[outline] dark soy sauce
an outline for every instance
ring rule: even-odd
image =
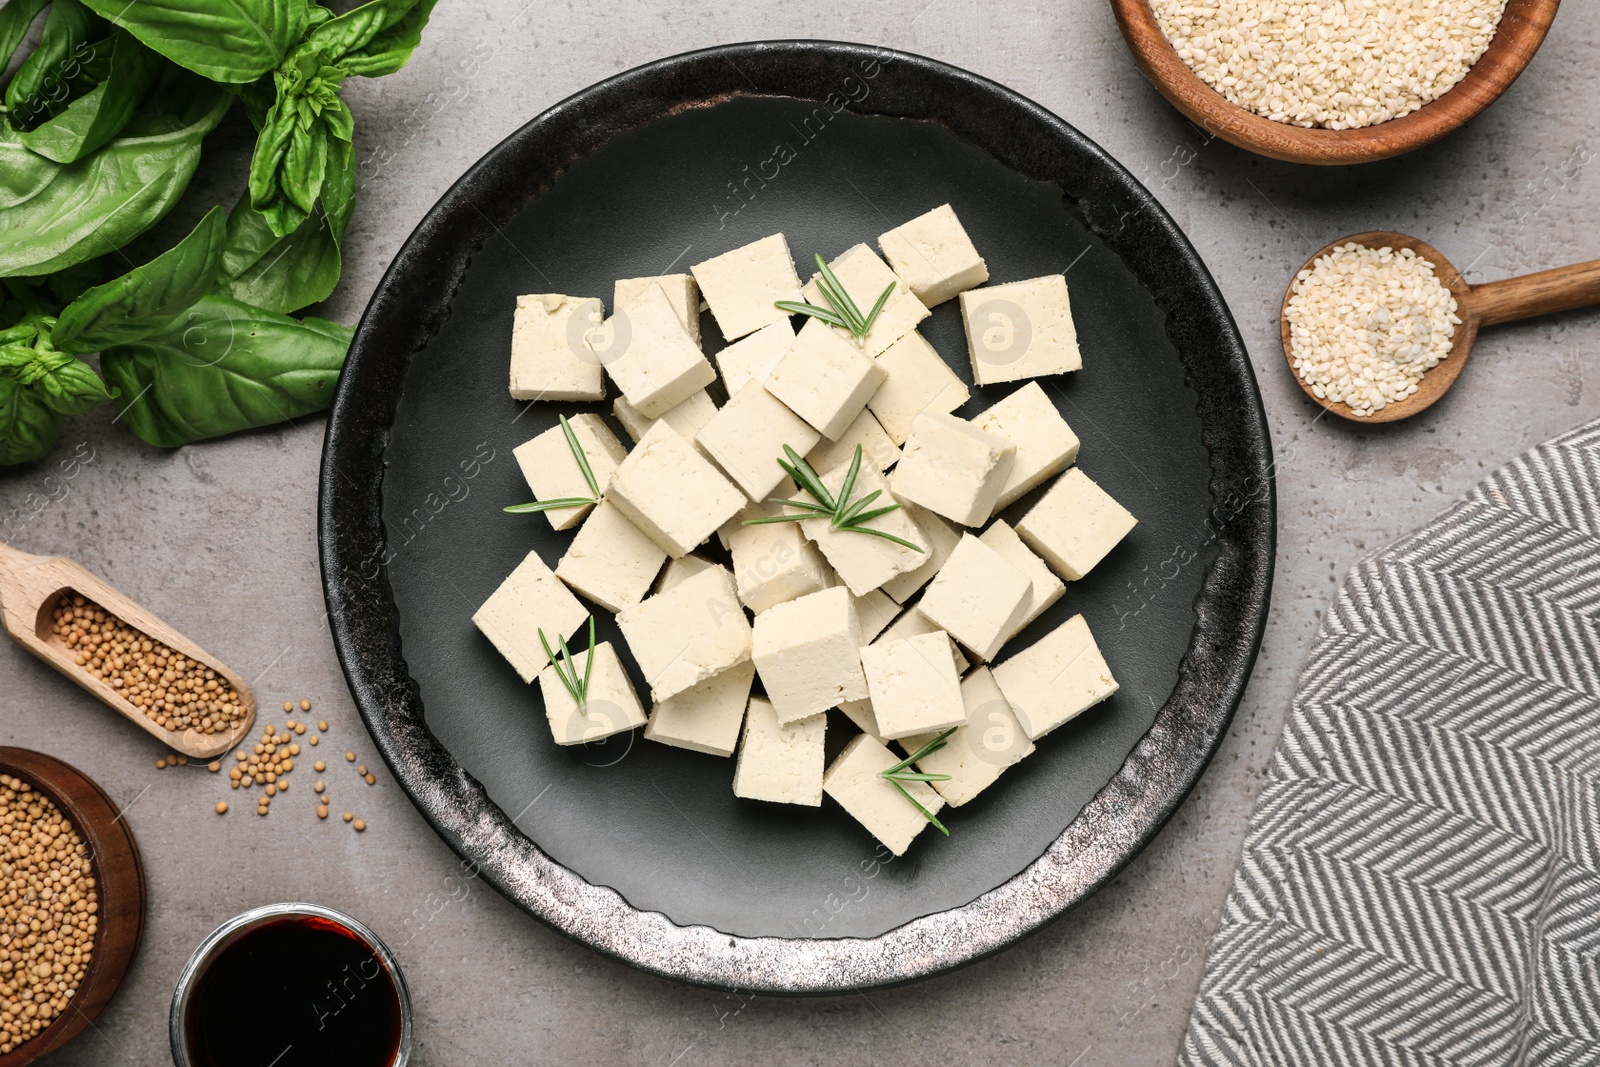
[[[199,1067],[390,1067],[397,1055],[401,1034],[400,1003],[393,976],[362,940],[340,925],[313,915],[271,920],[246,932],[222,949],[196,980],[186,1028],[190,1060]]]

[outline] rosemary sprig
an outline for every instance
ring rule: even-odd
[[[878,489],[851,502],[850,497],[858,477],[863,457],[863,448],[858,443],[846,476],[836,497],[829,493],[821,479],[807,461],[788,445],[783,445],[787,460],[777,459],[778,464],[796,484],[814,498],[815,502],[774,498],[767,502],[801,509],[800,514],[789,514],[744,520],[744,525],[790,522],[825,517],[829,519],[831,530],[863,533],[880,537],[921,553],[926,551],[916,544],[882,530],[864,526],[867,521],[901,508],[898,503],[871,509],[867,507],[883,493]]]
[[[582,447],[565,415],[559,415],[559,421],[573,456],[591,492],[591,497],[565,497],[506,507],[502,510],[508,513],[528,513],[588,506],[599,503],[601,491],[596,478]]]
[[[863,316],[860,310],[821,255],[817,253],[815,260],[819,270],[817,285],[829,307],[825,308],[807,302],[777,301],[774,306],[791,313],[811,316],[850,332],[860,344],[885,305],[895,286],[892,280],[879,296],[869,313]]]
[[[953,726],[892,767],[880,772],[878,776],[890,782],[934,827],[947,836],[949,832],[936,816],[910,794],[903,783],[908,782],[950,781],[951,776],[942,774],[932,774],[909,770],[912,765],[946,746],[949,737],[957,730]]]
[[[563,636],[558,631],[558,643],[566,666],[564,670],[554,653],[541,627],[538,631],[541,642],[551,665],[556,671],[558,677],[573,698],[579,711],[587,716],[588,693],[594,661],[596,634],[594,617],[590,615],[588,619],[588,630],[589,646],[587,652],[585,670],[581,679],[577,675],[572,655]]]

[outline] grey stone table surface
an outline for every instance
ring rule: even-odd
[[[834,999],[747,1001],[658,980],[602,958],[530,920],[481,883],[459,889],[457,862],[379,765],[369,788],[339,759],[325,776],[337,803],[369,821],[364,835],[312,816],[307,773],[267,820],[240,805],[220,819],[211,805],[240,796],[196,766],[156,771],[154,742],[13,647],[0,648],[0,743],[42,749],[82,767],[124,805],[149,867],[150,909],[145,945],[119,998],[54,1064],[167,1063],[166,1010],[174,979],[194,943],[240,909],[283,899],[312,899],[362,917],[396,948],[416,997],[419,1064],[673,1064],[965,1062],[1120,1065],[1172,1063],[1259,787],[1314,631],[1336,581],[1355,559],[1431,516],[1491,467],[1600,411],[1599,314],[1575,313],[1497,329],[1482,336],[1469,369],[1445,401],[1405,425],[1358,428],[1316,414],[1284,369],[1275,315],[1289,272],[1328,240],[1365,229],[1400,229],[1426,238],[1477,281],[1599,257],[1600,4],[1567,4],[1542,52],[1502,100],[1466,130],[1404,159],[1344,170],[1311,170],[1261,159],[1204,138],[1161,100],[1132,64],[1105,0],[964,0],[735,2],[453,0],[436,9],[421,50],[399,75],[347,86],[364,173],[340,288],[321,313],[353,324],[387,263],[425,210],[471,162],[539,111],[607,75],[680,50],[776,36],[857,40],[923,53],[998,80],[1061,115],[1115,155],[1166,204],[1218,278],[1254,357],[1278,453],[1281,536],[1272,619],[1249,692],[1215,761],[1168,828],[1112,885],[1044,932],[977,966],[906,988]],[[314,522],[322,420],[164,453],[138,443],[103,411],[69,420],[61,449],[94,456],[64,486],[40,466],[0,473],[0,518],[20,507],[7,538],[26,551],[71,555],[153,608],[252,679],[265,706],[309,696],[331,726],[323,752],[352,749],[376,765],[324,627]],[[210,144],[190,199],[202,206],[236,197],[250,136],[235,117]]]

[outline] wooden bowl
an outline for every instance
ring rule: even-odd
[[[1339,130],[1299,127],[1270,120],[1238,106],[1209,86],[1180,57],[1159,28],[1150,0],[1110,0],[1119,26],[1142,72],[1175,107],[1204,130],[1242,148],[1277,159],[1304,164],[1337,165],[1369,162],[1404,154],[1448,134],[1482,112],[1511,85],[1543,42],[1561,0],[1510,0],[1490,46],[1462,80],[1440,97],[1403,117],[1359,129]]]
[[[95,782],[64,762],[35,751],[0,746],[0,772],[23,779],[54,803],[71,821],[88,846],[99,899],[99,923],[87,974],[64,1012],[41,1033],[0,1058],[0,1067],[23,1067],[64,1046],[96,1019],[119,989],[141,942],[146,904],[144,873],[138,847],[118,807]]]

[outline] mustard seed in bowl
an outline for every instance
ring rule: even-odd
[[[1158,25],[1181,59],[1206,83],[1235,105],[1277,122],[1338,130],[1370,126],[1407,115],[1452,89],[1486,51],[1498,28],[1508,0],[1292,0],[1150,0]]]
[[[1415,393],[1424,374],[1450,354],[1456,326],[1460,324],[1456,298],[1434,272],[1434,265],[1410,249],[1372,248],[1348,242],[1297,275],[1284,313],[1290,329],[1293,368],[1318,398],[1347,404],[1357,416],[1368,416]]]
[[[87,849],[76,828],[56,806],[22,779],[0,774],[0,934],[0,1056],[40,1033],[63,1012],[86,974],[98,927],[98,894]]]

